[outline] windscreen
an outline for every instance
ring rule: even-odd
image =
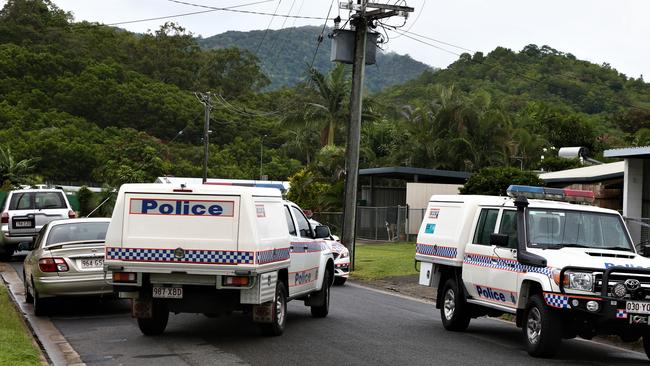
[[[109,223],[107,222],[83,222],[78,223],[72,223],[53,226],[51,229],[47,239],[46,245],[49,245],[68,242],[84,242],[101,240],[105,240],[107,230]]]
[[[632,246],[621,218],[617,215],[583,211],[530,209],[528,213],[528,226],[529,242],[532,247],[576,247],[600,249],[614,249],[632,251]]]
[[[61,192],[17,192],[12,195],[9,207],[9,210],[42,209],[63,209],[67,208],[63,196]]]

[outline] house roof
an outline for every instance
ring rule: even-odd
[[[362,176],[377,177],[393,179],[400,179],[409,181],[431,183],[447,183],[464,184],[471,175],[471,172],[466,172],[442,170],[410,167],[381,167],[379,168],[375,168],[359,169],[359,175]]]
[[[613,163],[603,164],[584,167],[540,174],[539,177],[547,183],[583,183],[622,178],[624,174],[624,167],[625,163],[622,161]]]
[[[645,146],[641,147],[636,147],[624,148],[605,150],[604,153],[604,157],[609,158],[616,157],[620,157],[624,158],[627,157],[646,158],[650,158],[650,146]]]

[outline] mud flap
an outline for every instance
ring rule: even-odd
[[[273,323],[274,302],[268,302],[263,304],[253,305],[253,321],[259,323]]]
[[[311,293],[307,299],[305,301],[305,306],[320,306],[324,305],[325,301],[325,292],[321,289],[320,291],[313,293]],[[328,284],[323,283],[323,286],[326,286]]]
[[[152,299],[132,299],[132,317],[137,318],[149,319],[153,317],[152,304]]]

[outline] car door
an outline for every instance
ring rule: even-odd
[[[16,191],[11,193],[8,210],[9,214],[8,231],[13,236],[26,236],[33,235],[37,230],[34,216],[35,212],[34,205],[34,196],[33,192],[23,191]]]
[[[317,243],[313,238],[312,230],[306,218],[300,209],[293,205],[285,205],[285,207],[291,240],[290,250],[291,254],[291,262],[289,270],[289,291],[291,296],[310,291],[314,289],[318,273],[318,264],[315,264],[314,258],[320,255],[320,246],[318,252],[314,251]]]
[[[489,281],[489,269],[497,264],[497,260],[494,256],[494,251],[489,242],[490,234],[494,233],[499,215],[499,208],[482,208],[479,212],[471,242],[466,245],[462,274],[466,288],[471,297],[490,302],[494,302],[494,287]]]
[[[505,247],[492,246],[497,265],[489,269],[489,281],[500,293],[497,295],[500,300],[504,298],[503,302],[505,306],[511,307],[515,307],[518,299],[518,288],[517,288],[519,269],[520,267],[517,260],[517,214],[516,210],[504,209],[501,213],[499,220],[498,233],[508,235],[508,245]]]

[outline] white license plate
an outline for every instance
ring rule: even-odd
[[[626,303],[626,312],[632,314],[650,314],[650,302],[628,301]]]
[[[32,221],[15,221],[14,223],[15,227],[32,227]]]
[[[91,258],[89,259],[80,259],[81,269],[94,269],[103,268],[104,260],[103,258]]]
[[[182,299],[183,297],[183,287],[170,287],[154,286],[152,294],[153,298],[161,298]]]

